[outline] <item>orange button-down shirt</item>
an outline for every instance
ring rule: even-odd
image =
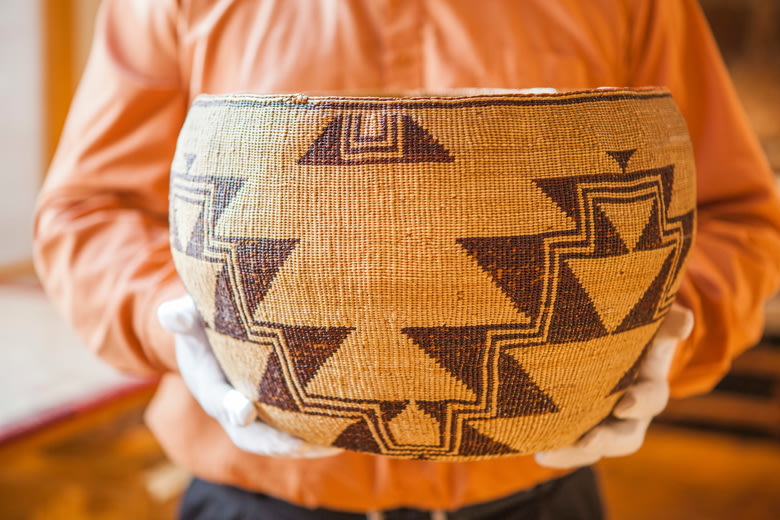
[[[40,200],[36,228],[36,263],[47,290],[90,348],[121,370],[162,374],[162,382],[147,419],[169,455],[201,477],[263,492],[303,505],[360,511],[404,505],[446,509],[497,498],[560,474],[536,465],[530,456],[458,464],[403,460],[346,452],[332,458],[302,461],[255,456],[239,451],[193,400],[177,374],[172,338],[156,322],[158,303],[184,292],[173,266],[168,242],[167,203],[169,169],[178,133],[191,101],[200,93],[397,90],[401,89],[581,87],[663,85],[670,89],[689,125],[698,169],[698,237],[678,299],[695,312],[696,326],[691,338],[679,346],[670,378],[674,395],[707,391],[727,369],[731,358],[759,338],[762,327],[762,302],[777,285],[780,271],[780,209],[770,170],[744,117],[701,12],[693,0],[489,0],[105,0],[100,13],[93,50]]]

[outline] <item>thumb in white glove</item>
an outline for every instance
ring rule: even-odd
[[[643,443],[646,431],[652,419],[665,408],[669,397],[668,374],[677,344],[689,336],[693,327],[693,312],[675,303],[658,330],[639,369],[637,379],[626,391],[613,410],[612,417],[590,431],[573,445],[554,450],[535,454],[536,462],[543,466],[562,469],[583,466],[593,464],[603,457],[615,457],[628,455],[637,451]]]
[[[260,455],[314,458],[334,455],[343,451],[337,448],[313,445],[257,420],[257,413],[253,403],[229,384],[214,355],[206,335],[203,322],[191,297],[184,296],[177,299],[165,302],[158,308],[158,318],[163,327],[174,334],[176,355],[179,370],[187,387],[206,413],[217,420],[234,444],[242,450]]]

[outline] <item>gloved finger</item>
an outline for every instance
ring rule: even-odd
[[[218,363],[205,339],[190,335],[177,334],[175,342],[176,346],[176,355],[180,373],[187,387],[206,413],[215,418],[221,423],[243,426],[253,421],[256,417],[256,413],[250,401],[228,383]]]
[[[197,325],[201,325],[201,318],[193,300],[188,294],[182,297],[164,302],[157,308],[158,319],[162,326],[167,330],[174,333],[188,333]]]
[[[175,334],[176,355],[180,373],[192,394],[207,414],[215,418],[237,446],[245,451],[265,455],[314,458],[333,455],[342,451],[337,448],[313,445],[257,420],[257,412],[252,402],[229,384],[209,344],[201,318],[191,297],[187,295],[161,304],[158,310],[158,317],[164,328]]]
[[[641,419],[619,420],[611,420],[595,428],[586,434],[575,446],[581,447],[585,451],[605,457],[625,456],[636,452],[643,444],[646,431],[650,423],[651,417]]]
[[[237,426],[246,426],[252,423],[257,417],[257,412],[252,402],[236,389],[232,388],[223,396],[222,402],[222,406],[226,413],[230,424]]]
[[[199,391],[207,389],[211,386],[226,382],[225,377],[207,339],[204,329],[195,327],[188,334],[180,333],[175,334],[175,350],[179,371],[186,381],[191,381],[199,387]]]
[[[643,443],[650,419],[641,419],[637,420],[616,420],[610,421],[593,429],[574,445],[535,454],[536,462],[543,466],[558,469],[564,469],[578,467],[593,464],[603,457],[614,457],[628,455],[637,451]]]
[[[691,333],[694,325],[694,319],[693,312],[679,304],[674,303],[657,332],[656,338],[661,339],[668,339],[678,341],[686,339]]]
[[[645,357],[640,364],[637,381],[651,380],[666,381],[678,342],[673,340],[656,337],[651,344]]]
[[[597,462],[601,457],[599,454],[584,450],[573,445],[549,451],[537,453],[533,456],[538,465],[555,469],[566,469],[591,465]]]
[[[192,394],[207,414],[225,423],[240,425],[248,424],[256,418],[256,413],[250,401],[229,385],[210,346],[202,324],[196,321],[186,332],[176,332],[175,337],[175,349],[179,371]],[[170,306],[179,305],[180,309],[188,305],[185,301],[181,301]],[[165,309],[161,314],[170,316]]]
[[[669,397],[669,387],[665,380],[652,379],[634,383],[624,394],[613,410],[613,415],[620,419],[637,419],[656,416],[666,407]]]
[[[297,452],[296,456],[300,458],[320,458],[333,456],[343,452],[343,450],[335,447],[314,445],[310,443],[303,443]]]
[[[227,382],[214,380],[210,381],[206,381],[198,378],[197,374],[193,372],[182,372],[182,376],[186,384],[193,396],[208,415],[216,419],[221,423],[228,424],[233,424],[241,419],[224,407],[224,401],[226,397],[233,389]]]
[[[337,448],[313,445],[260,421],[256,421],[245,427],[239,427],[231,425],[222,425],[226,432],[236,446],[245,451],[256,454],[268,456],[283,456],[301,458],[314,458],[334,455],[343,451]]]

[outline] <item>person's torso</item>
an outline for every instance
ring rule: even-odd
[[[627,85],[629,14],[617,0],[582,2],[575,0],[494,1],[450,0],[327,0],[313,3],[307,0],[200,1],[186,5],[180,35],[182,77],[189,78],[190,99],[201,93],[255,92],[272,93],[340,91],[354,93],[424,89],[437,92],[450,88],[576,88]]]

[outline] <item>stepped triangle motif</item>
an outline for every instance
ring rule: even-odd
[[[471,390],[479,394],[485,383],[482,379],[482,373],[475,368],[482,366],[486,352],[486,327],[429,327],[427,328],[405,328],[401,331],[413,340],[412,341],[443,367]]]
[[[250,341],[242,319],[239,307],[236,303],[233,293],[232,285],[230,279],[230,272],[228,264],[224,263],[216,281],[215,296],[214,330],[219,333],[229,336],[242,341]]]
[[[306,385],[330,356],[340,348],[345,338],[354,329],[345,327],[315,327],[282,325],[281,330],[284,337],[292,367],[302,385]]]
[[[233,249],[229,259],[225,259],[216,281],[214,326],[216,331],[246,342],[249,339],[241,310],[243,303],[251,315],[263,299],[282,264],[290,254],[297,243],[297,239],[230,239],[226,242],[232,243]],[[230,262],[236,267],[238,287],[234,285],[229,266]]]
[[[430,133],[408,115],[384,114],[342,114],[334,117],[312,143],[307,151],[296,163],[304,165],[358,165],[376,163],[384,164],[393,163],[450,162],[455,158]]]
[[[517,309],[534,319],[540,312],[544,279],[545,252],[543,235],[528,236],[480,237],[460,238],[456,240],[477,262],[491,277],[499,288],[510,297]]]
[[[559,407],[548,394],[543,391],[532,379],[524,368],[509,354],[502,352],[499,357],[498,368],[498,378],[500,382],[497,395],[497,417],[520,417],[531,415],[554,413],[559,412]]]
[[[240,239],[228,238],[227,241],[233,244],[233,259],[240,275],[239,280],[241,292],[245,297],[249,312],[253,313],[268,291],[276,275],[284,262],[298,243],[298,239],[271,239],[267,238],[249,239]]]
[[[177,250],[186,251],[194,248],[192,243],[197,242],[202,243],[203,239],[202,235],[203,231],[203,210],[199,204],[178,197],[173,199],[172,204],[172,224],[171,234],[174,246]],[[200,235],[192,241],[197,227],[200,231]]]
[[[603,202],[599,203],[599,208],[606,216],[617,231],[629,251],[633,251],[650,219],[651,214],[656,204],[655,200],[649,198],[630,204],[614,202]]]
[[[571,258],[567,260],[568,266],[588,295],[603,324],[610,333],[618,327],[626,316],[652,285],[672,249],[670,247],[649,251],[639,251],[619,256],[603,258]]]
[[[246,180],[238,177],[214,175],[208,174],[204,175],[192,171],[197,158],[196,154],[184,154],[185,167],[183,171],[171,168],[171,183],[179,186],[173,193],[170,209],[172,216],[172,244],[174,248],[193,258],[202,258],[204,251],[212,248],[209,243],[213,238],[218,221],[244,185]]]
[[[445,367],[448,360],[434,359],[405,335],[398,335],[389,329],[372,330],[358,327],[346,335],[341,344],[321,364],[305,386],[307,395],[326,396],[344,401],[357,402],[370,395],[372,401],[396,401],[428,399],[473,402],[477,397],[473,390],[455,374]],[[398,372],[408,373],[404,385],[398,385]],[[344,373],[350,373],[350,385],[345,385],[341,383]],[[397,365],[388,366],[387,359],[398,359]],[[464,357],[471,356],[467,352]]]
[[[561,267],[556,291],[562,296],[557,299],[551,315],[547,340],[552,343],[558,343],[589,340],[604,336],[608,333],[590,297],[568,265],[564,263]]]
[[[420,409],[413,400],[403,410],[387,423],[388,428],[396,443],[403,445],[418,446],[422,445],[435,446],[439,444],[440,440],[440,432],[441,426],[437,420]]]
[[[182,188],[171,206],[177,261],[208,264],[207,276],[193,289],[213,296],[215,308],[204,314],[210,339],[224,364],[245,367],[231,373],[233,384],[254,398],[263,419],[295,435],[354,450],[403,457],[480,457],[521,453],[535,428],[552,428],[572,415],[587,412],[599,420],[604,414],[578,410],[580,400],[614,400],[633,379],[658,317],[675,289],[673,276],[679,271],[680,251],[690,246],[694,219],[669,216],[674,166],[638,170],[628,167],[636,150],[608,151],[607,172],[577,170],[575,176],[526,179],[527,188],[542,203],[551,222],[535,227],[491,226],[482,237],[471,223],[450,222],[437,233],[421,232],[397,247],[373,247],[386,237],[382,227],[329,235],[327,241],[308,240],[321,229],[321,221],[292,213],[280,230],[264,238],[220,223],[221,216],[234,217],[251,196],[242,178],[216,175],[190,155],[179,160],[173,181]],[[401,172],[418,166],[446,170],[457,152],[451,136],[415,110],[405,113],[356,107],[326,114],[293,152],[298,165],[328,165],[320,173],[362,174],[384,163]],[[340,269],[352,265],[365,266],[366,251],[371,252],[371,265],[392,266],[415,276],[376,276],[371,269]],[[321,193],[322,184],[280,186],[279,200]],[[615,373],[604,374],[576,361],[576,351],[586,351],[593,359],[614,361]],[[367,215],[381,215],[388,201],[367,197],[360,209]],[[313,286],[315,290],[290,313],[290,289]],[[430,200],[409,198],[402,205],[407,215],[427,212]],[[585,397],[570,395],[568,381],[584,381]],[[383,319],[376,319],[365,310],[376,302],[382,304]],[[342,174],[326,178],[334,190],[341,186]]]
[[[279,358],[275,352],[269,356],[264,375],[260,383],[257,393],[259,401],[265,404],[286,410],[293,411],[300,411],[294,397],[290,391]]]

